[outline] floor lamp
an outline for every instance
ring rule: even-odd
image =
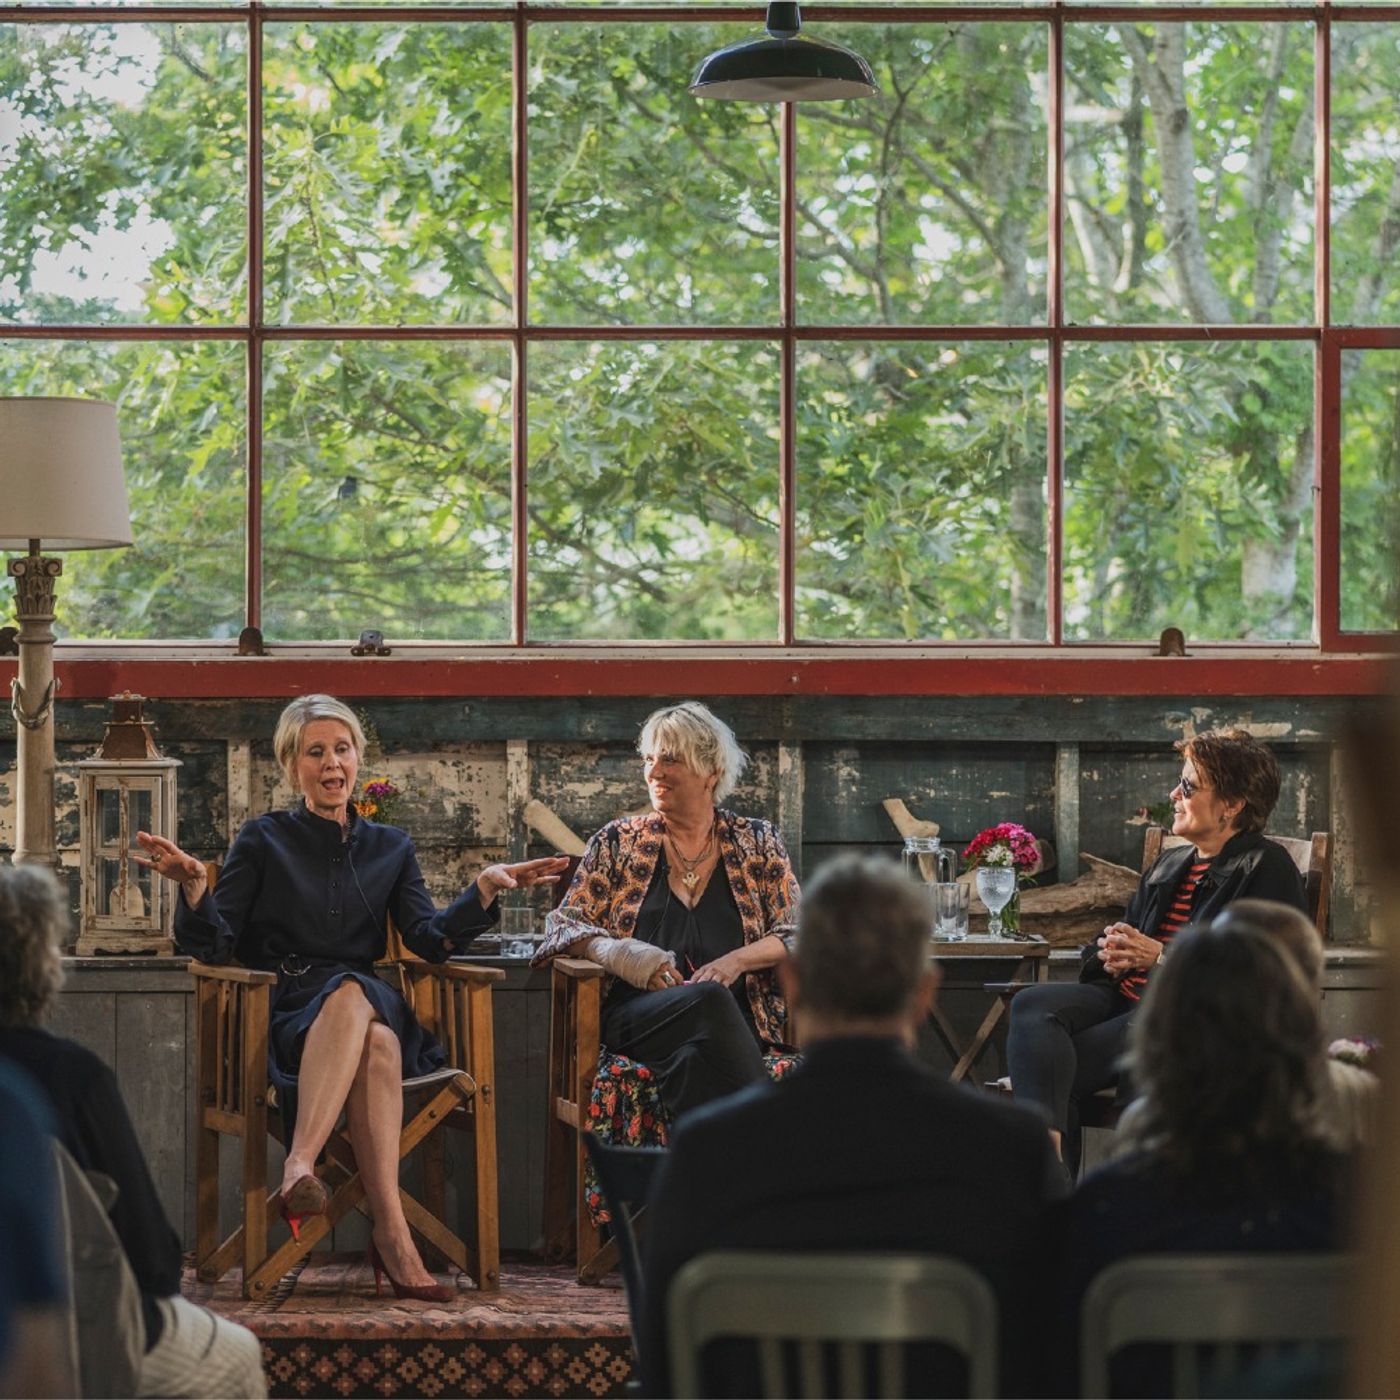
[[[0,552],[28,551],[8,563],[7,573],[15,580],[18,624],[18,676],[11,684],[11,710],[16,723],[18,773],[14,862],[55,866],[55,765],[53,635],[55,580],[62,574],[62,560],[45,556],[40,546],[54,551],[125,546],[132,540],[115,405],[92,400],[54,397],[0,397]]]

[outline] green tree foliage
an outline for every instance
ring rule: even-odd
[[[692,101],[683,88],[698,57],[745,32],[731,25],[540,21],[526,31],[528,284],[514,286],[511,22],[360,21],[345,9],[316,21],[268,19],[263,32],[263,317],[280,330],[262,353],[264,623],[272,638],[350,637],[371,624],[403,637],[497,640],[510,635],[512,417],[525,410],[530,629],[538,638],[774,638],[779,544],[779,110]],[[869,329],[868,337],[800,341],[795,375],[798,630],[811,638],[1044,638],[1048,353],[1039,340],[959,340],[960,327],[1042,327],[1047,314],[1047,28],[1012,13],[994,24],[830,23],[822,31],[870,57],[882,89],[872,101],[799,108],[795,158],[798,324]],[[142,326],[141,340],[0,340],[0,392],[101,394],[119,400],[139,548],[70,559],[61,622],[71,636],[229,636],[243,616],[247,385],[246,26],[48,21],[0,30],[0,317],[13,323]],[[1066,308],[1083,324],[1312,323],[1312,28],[1300,23],[1070,24],[1066,26]],[[1128,344],[1075,343],[1065,349],[1065,631],[1073,639],[1143,638],[1174,622],[1197,638],[1306,638],[1312,627],[1313,348],[1305,342],[1191,345],[1147,338]],[[1334,316],[1370,324],[1396,319],[1400,222],[1399,24],[1334,25]],[[1394,590],[1382,509],[1395,476],[1394,370],[1380,356],[1348,375],[1344,619],[1384,627]],[[507,342],[475,336],[512,325],[523,299],[532,336],[518,365]],[[627,341],[550,337],[553,327],[643,328]],[[380,326],[440,326],[433,341],[376,340]],[[719,327],[720,338],[657,339],[654,325]],[[893,326],[951,327],[943,339],[880,339]],[[773,338],[725,338],[728,327],[758,327]]]

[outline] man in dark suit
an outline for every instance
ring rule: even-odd
[[[848,856],[828,864],[807,892],[800,910],[796,953],[778,968],[804,1044],[804,1060],[783,1082],[758,1084],[696,1110],[680,1122],[649,1213],[641,1360],[647,1394],[669,1395],[665,1316],[667,1290],[676,1272],[693,1256],[713,1249],[898,1251],[949,1254],[982,1271],[1000,1301],[1004,1393],[1035,1384],[1026,1367],[1031,1307],[1039,1291],[1045,1206],[1065,1189],[1043,1123],[1030,1113],[947,1082],[913,1057],[914,1038],[933,1001],[939,976],[928,960],[931,914],[926,892],[889,863]]]

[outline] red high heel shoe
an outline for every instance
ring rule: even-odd
[[[376,1296],[380,1296],[381,1284],[381,1274],[388,1277],[396,1298],[439,1303],[450,1302],[455,1296],[455,1289],[439,1284],[411,1286],[399,1283],[388,1270],[375,1244],[371,1241],[368,1248],[368,1259],[374,1273]]]
[[[330,1194],[324,1183],[310,1173],[297,1179],[289,1190],[281,1194],[278,1201],[281,1217],[288,1225],[294,1240],[300,1243],[300,1225],[304,1219],[325,1213]]]

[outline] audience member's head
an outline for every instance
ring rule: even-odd
[[[1175,748],[1195,766],[1198,774],[1221,802],[1243,804],[1232,822],[1239,832],[1262,832],[1279,797],[1281,782],[1279,765],[1273,753],[1245,729],[1204,731],[1176,743]]]
[[[1303,1175],[1322,1165],[1324,1141],[1320,1110],[1326,1062],[1315,985],[1280,939],[1252,924],[1217,922],[1182,934],[1153,978],[1129,1033],[1129,1065],[1141,1098],[1123,1132],[1129,1144],[1153,1156],[1184,1184],[1199,1190],[1229,1190]]]
[[[51,873],[38,865],[0,866],[0,1027],[37,1026],[62,982],[61,947],[68,930],[68,912],[61,888]]]
[[[1294,907],[1277,901],[1257,899],[1243,899],[1228,905],[1212,922],[1212,927],[1233,929],[1252,926],[1273,937],[1295,961],[1314,990],[1320,994],[1325,957],[1321,936],[1310,919]]]
[[[785,991],[797,1011],[804,1037],[845,1034],[910,1034],[927,1013],[938,980],[928,961],[933,912],[928,893],[889,861],[847,855],[826,864],[805,891],[799,913],[796,950],[792,958],[780,965]]]

